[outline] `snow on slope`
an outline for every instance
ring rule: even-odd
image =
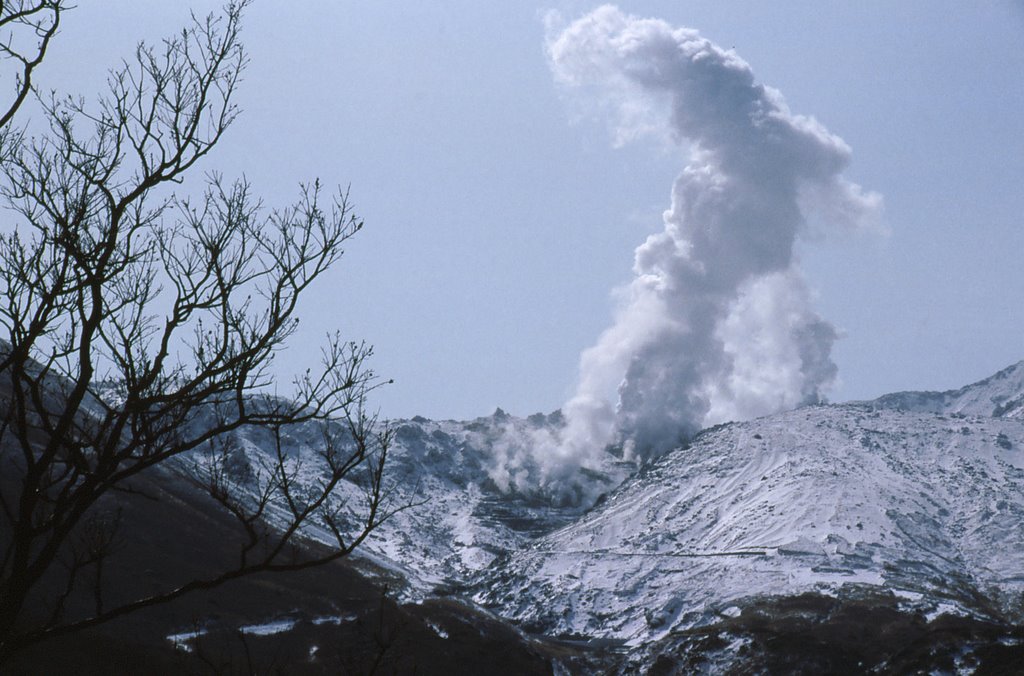
[[[435,590],[469,585],[478,602],[534,631],[626,642],[638,649],[680,628],[706,625],[735,614],[754,598],[863,587],[896,593],[911,607],[933,614],[944,610],[1021,622],[1024,605],[1024,417],[1017,418],[1024,389],[1024,363],[951,393],[899,393],[872,402],[806,408],[770,417],[712,428],[615,487],[633,469],[609,454],[601,471],[590,475],[612,492],[590,510],[555,505],[540,496],[500,491],[491,478],[498,446],[513,438],[528,439],[530,429],[558,426],[557,415],[517,419],[502,413],[468,422],[413,420],[396,422],[389,472],[395,504],[413,505],[382,526],[358,551],[358,556],[407,580],[404,598],[423,598]],[[311,459],[319,435],[302,427],[287,431],[286,452],[303,464],[300,480],[315,486],[317,466]],[[255,458],[269,448],[268,441],[243,431],[238,435],[247,456]],[[347,482],[339,492],[357,516],[360,488]],[[965,415],[974,411],[1001,414],[1002,418]],[[314,527],[306,533],[330,540]]]
[[[548,423],[542,416],[529,421],[508,416],[499,410],[495,415],[469,422],[432,421],[421,418],[395,422],[396,435],[389,462],[388,476],[394,487],[393,504],[412,506],[394,516],[366,542],[366,550],[385,556],[413,575],[413,584],[426,592],[433,585],[465,582],[471,574],[486,567],[497,557],[519,547],[534,536],[561,526],[580,514],[580,508],[555,506],[535,496],[501,492],[490,479],[491,447],[513,428],[521,429]]]
[[[868,403],[877,406],[909,411],[943,413],[962,413],[970,415],[1002,417],[1024,417],[1024,360],[980,381],[956,390],[941,392],[898,392],[885,395]]]
[[[893,590],[927,610],[953,609],[982,616],[1021,612],[1024,595],[1024,423],[1014,420],[904,412],[861,405],[808,407],[767,418],[714,428],[640,472],[576,522],[525,545],[478,580],[477,601],[535,630],[561,634],[626,640],[640,646],[675,629],[711,623],[752,597],[834,589],[853,583]]]
[[[554,505],[542,496],[500,491],[489,476],[496,462],[492,449],[496,444],[528,438],[528,430],[559,424],[559,416],[534,415],[527,419],[514,418],[499,410],[494,415],[467,422],[429,420],[422,418],[393,422],[394,436],[387,463],[388,507],[403,508],[383,524],[356,550],[355,558],[369,560],[376,567],[390,571],[408,583],[403,592],[407,598],[421,598],[438,586],[461,585],[473,574],[534,537],[560,527],[582,514],[581,507]],[[313,423],[284,428],[281,444],[299,484],[314,492],[324,467],[314,452],[322,434]],[[358,484],[358,471],[341,483],[335,493],[352,532],[357,531],[363,511],[363,490]],[[239,465],[258,465],[262,454],[271,452],[273,441],[265,431],[243,428],[235,436],[245,458],[234,461]],[[592,472],[590,478],[611,488],[636,467],[608,455],[606,472]],[[306,535],[330,544],[334,539],[329,531],[312,523],[303,529]],[[288,522],[284,510],[271,506],[270,521],[282,524]]]

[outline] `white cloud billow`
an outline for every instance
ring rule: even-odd
[[[758,83],[747,63],[688,28],[674,28],[662,21],[631,16],[605,5],[550,36],[547,48],[556,81],[611,110],[618,141],[650,133],[690,149],[689,162],[673,185],[671,207],[664,215],[664,228],[635,249],[634,278],[624,291],[613,323],[582,356],[576,393],[563,408],[567,423],[558,439],[538,439],[529,453],[542,468],[542,480],[550,490],[571,479],[576,468],[590,466],[609,443],[623,443],[643,460],[665,451],[703,427],[723,421],[750,418],[820,400],[837,373],[829,354],[837,331],[816,314],[794,256],[795,242],[812,216],[817,227],[856,227],[880,207],[880,199],[840,176],[850,159],[849,147],[812,118],[791,114],[779,92]],[[618,403],[612,406],[607,395],[618,384]]]

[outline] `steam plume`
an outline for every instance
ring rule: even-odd
[[[665,451],[709,424],[758,416],[820,400],[837,372],[829,355],[837,331],[813,311],[809,292],[796,265],[793,248],[809,217],[833,227],[854,227],[879,207],[880,199],[840,176],[850,157],[849,147],[812,118],[792,114],[778,91],[758,83],[747,63],[689,29],[627,15],[612,6],[603,6],[551,36],[547,48],[555,80],[611,109],[620,141],[649,132],[689,150],[689,161],[674,184],[663,228],[635,249],[634,278],[625,290],[613,323],[581,357],[579,386],[563,409],[567,422],[559,438],[532,451],[550,487],[567,478],[574,468],[591,465],[607,444],[620,442],[643,460]],[[618,384],[618,403],[613,407],[607,396]]]

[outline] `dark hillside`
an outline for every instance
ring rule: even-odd
[[[495,674],[550,673],[544,645],[533,643],[505,624],[455,601],[433,601],[418,605],[400,605],[386,595],[380,582],[371,580],[344,561],[294,573],[264,574],[235,581],[211,591],[194,593],[169,604],[145,609],[92,629],[43,642],[24,653],[4,670],[13,674],[206,673],[369,673],[375,669],[382,673],[444,674],[486,671]],[[239,530],[207,498],[169,472],[153,472],[132,486],[140,494],[118,494],[101,505],[108,515],[120,510],[122,518],[117,554],[103,574],[104,601],[112,603],[164,589],[196,576],[207,576],[238,555]],[[68,609],[69,618],[87,611],[93,602],[90,588],[72,596]],[[55,576],[46,585],[51,594],[64,581]],[[174,643],[166,637],[186,633]]]

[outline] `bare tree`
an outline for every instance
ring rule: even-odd
[[[62,12],[68,7],[64,0],[0,0],[0,60],[13,67],[14,81],[13,98],[0,115],[0,128],[6,126],[31,92],[33,87],[32,77],[35,69],[43,60],[51,40],[57,33]]]
[[[232,100],[247,59],[238,37],[244,0],[226,5],[222,15],[200,19],[158,46],[140,45],[134,56],[109,75],[109,91],[93,107],[73,97],[37,96],[48,132],[35,137],[8,131],[0,163],[0,195],[15,221],[0,231],[0,485],[0,660],[44,638],[96,625],[135,610],[258,572],[297,570],[347,556],[388,514],[382,477],[391,433],[366,412],[366,395],[381,383],[366,365],[371,349],[332,337],[323,350],[322,368],[301,375],[288,399],[268,395],[274,383],[273,357],[297,328],[296,307],[304,291],[343,255],[343,244],[361,228],[344,191],[326,200],[318,182],[303,187],[295,205],[266,211],[245,181],[230,183],[212,174],[199,198],[177,197],[169,190],[215,146],[239,113]],[[113,605],[103,596],[104,565],[117,555],[118,513],[102,507],[111,494],[136,491],[132,482],[161,466],[178,464],[236,521],[239,535],[236,563],[207,577]],[[48,10],[53,18],[37,24],[38,50],[25,58],[8,42],[4,54],[25,66],[6,124],[30,88],[30,76],[56,29],[61,2],[0,3],[0,28]],[[315,481],[299,481],[296,462],[282,447],[281,438],[298,425],[320,429],[314,455],[319,472]],[[260,429],[274,441],[271,452],[241,473],[233,468],[235,432]],[[84,592],[95,599],[88,613],[69,614],[66,600]],[[296,547],[309,527],[328,537],[330,547]],[[63,587],[44,591],[40,580],[58,570]]]

